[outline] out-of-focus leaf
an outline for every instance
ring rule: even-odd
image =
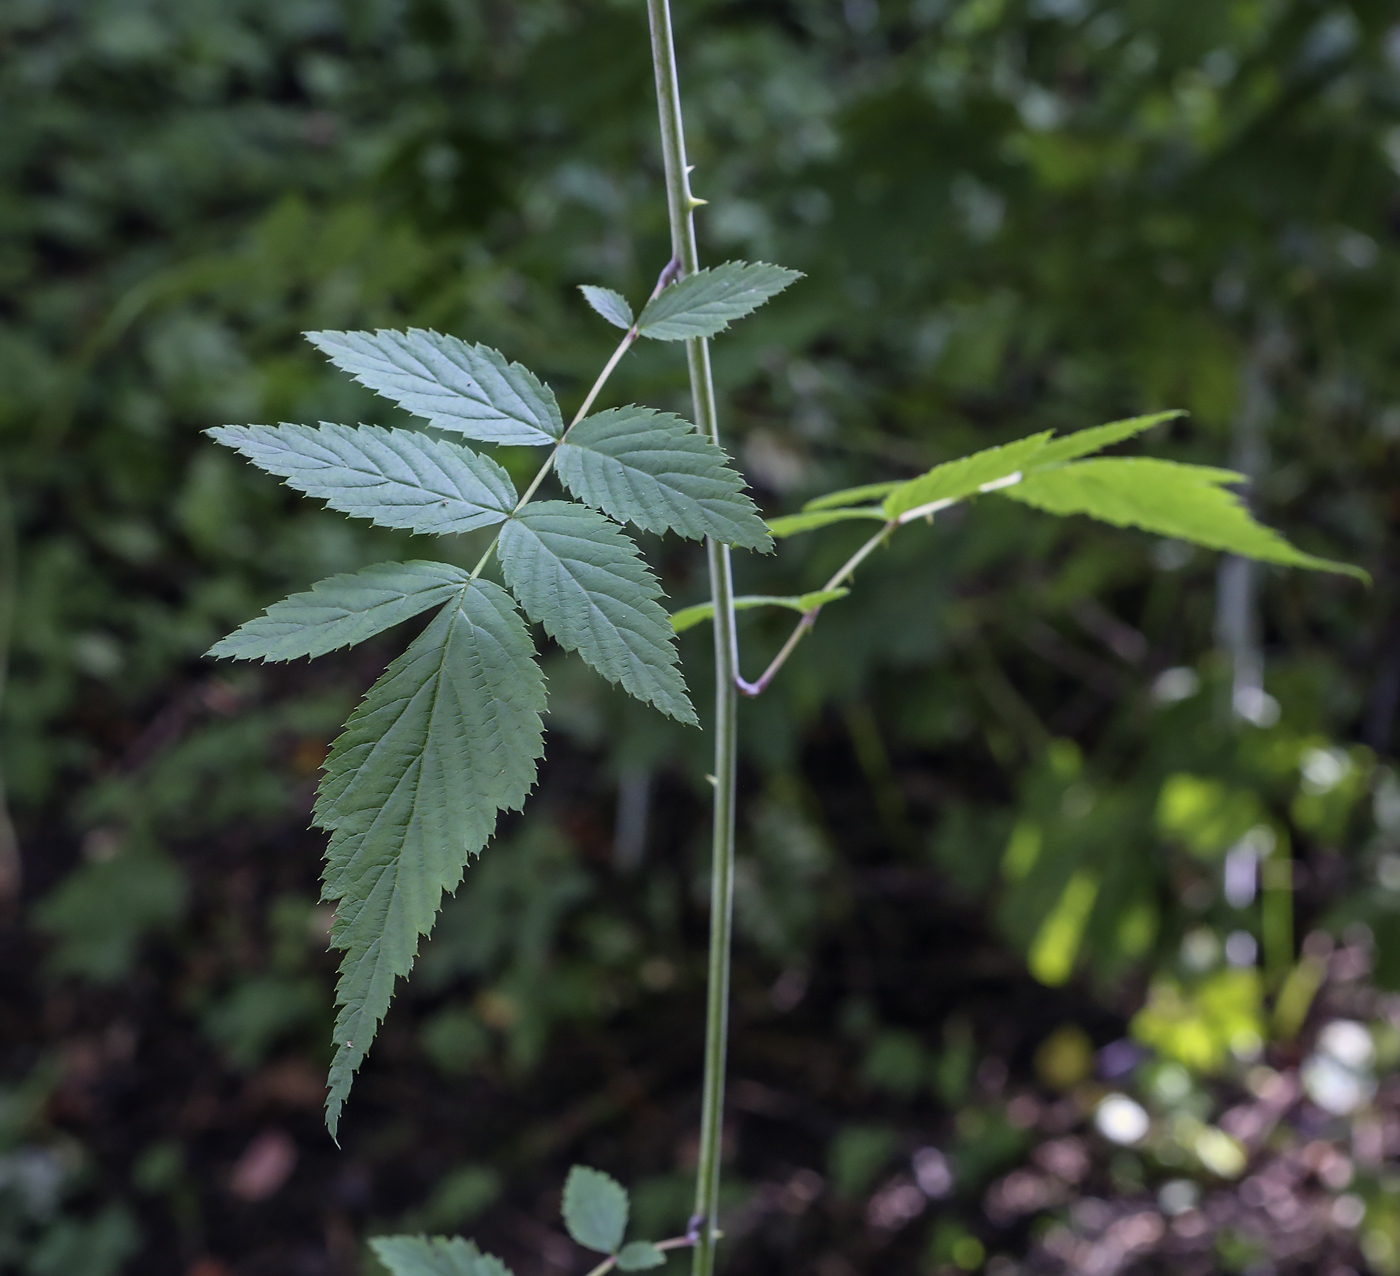
[[[905,480],[895,479],[836,491],[807,501],[803,507],[803,512],[831,509],[858,504],[883,497],[901,485]]]
[[[821,590],[795,596],[769,596],[747,595],[734,598],[733,605],[737,612],[766,606],[776,606],[804,613],[812,609],[847,596],[850,591],[844,587],[830,590]],[[714,610],[713,602],[706,602],[687,607],[672,614],[671,619],[672,627],[677,634],[712,618]]]
[[[1111,458],[1088,460],[1026,476],[1019,484],[1002,490],[1001,495],[1055,514],[1085,514],[1118,526],[1133,527],[1267,562],[1346,574],[1367,582],[1370,575],[1356,567],[1308,554],[1293,547],[1274,530],[1256,522],[1243,502],[1226,487],[1245,480],[1236,472],[1149,458]]]
[[[926,506],[952,503],[985,490],[990,484],[999,483],[1026,469],[1046,446],[1052,434],[1047,431],[1008,444],[984,450],[966,457],[940,464],[921,476],[903,483],[890,492],[883,505],[883,517],[894,519]]]
[[[1174,410],[1136,417],[1078,431],[1052,440],[1032,458],[1032,468],[1036,470],[1057,465],[1086,456],[1132,437],[1158,425],[1184,416],[1185,412]]]
[[[574,1165],[567,1176],[563,1196],[563,1216],[568,1233],[577,1243],[595,1251],[612,1254],[617,1252],[622,1243],[629,1212],[629,1203],[627,1191],[609,1175],[592,1168]]]
[[[666,1257],[664,1252],[651,1242],[643,1241],[633,1241],[622,1247],[618,1254],[617,1269],[623,1271],[640,1271],[662,1266],[665,1262]]]
[[[884,511],[878,505],[867,507],[824,509],[778,517],[768,522],[768,530],[774,538],[781,539],[843,521],[860,520],[887,521]]]
[[[482,1253],[473,1241],[459,1237],[393,1236],[372,1238],[369,1243],[376,1256],[389,1270],[392,1276],[511,1276],[510,1270],[495,1256]]]

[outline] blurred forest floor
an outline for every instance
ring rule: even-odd
[[[1382,2],[1082,0],[685,0],[676,17],[706,260],[774,259],[808,277],[715,345],[727,437],[770,515],[831,487],[891,477],[1016,436],[1178,406],[1192,415],[1147,437],[1144,451],[1241,469],[1255,510],[1306,549],[1366,566],[1376,587],[1226,564],[1173,544],[976,504],[895,545],[823,619],[768,696],[745,707],[726,1272],[1336,1276],[1400,1273],[1400,795],[1393,734],[1400,691],[1400,309],[1400,25]],[[426,552],[408,536],[349,526],[219,452],[200,430],[229,421],[398,420],[299,340],[303,329],[429,325],[501,348],[577,401],[611,342],[574,287],[598,282],[641,298],[668,255],[643,7],[630,0],[8,0],[0,18],[0,758],[8,816],[0,828],[0,1270],[32,1276],[370,1276],[366,1238],[386,1229],[470,1232],[524,1275],[584,1270],[558,1223],[559,1185],[578,1160],[630,1185],[638,1230],[682,1229],[691,1205],[707,921],[705,740],[619,699],[574,660],[548,651],[550,756],[537,791],[451,901],[364,1068],[335,1148],[320,1122],[333,981],[309,810],[317,769],[343,716],[407,636],[294,668],[215,667],[201,653],[267,603],[326,574]],[[839,531],[737,566],[745,592],[812,589],[848,551]],[[683,362],[658,346],[619,370],[617,397],[686,410]],[[703,592],[699,560],[658,541],[647,548],[678,607]],[[744,619],[750,673],[783,641],[781,624]],[[707,636],[681,639],[696,704],[707,701]],[[470,566],[481,546],[469,535],[446,553]]]

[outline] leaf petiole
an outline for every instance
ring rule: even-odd
[[[830,579],[820,592],[833,591],[842,585],[868,556],[900,527],[921,518],[928,518],[966,499],[965,495],[941,498],[900,512],[888,518],[879,531],[865,542]],[[819,602],[804,613],[786,642],[757,681],[750,683],[735,668],[735,684],[740,693],[751,698],[762,694],[805,634],[811,629],[823,604]],[[990,493],[1017,485],[1023,481],[1023,471],[1018,470],[979,485],[975,494]],[[871,517],[871,511],[864,508],[830,510],[827,516],[852,518]],[[802,514],[788,517],[790,523],[809,518],[820,519],[825,511],[815,508],[820,502],[810,502]],[[834,494],[836,498],[863,497],[878,491],[881,484]],[[770,528],[782,524],[784,520],[774,520]]]
[[[571,430],[585,417],[618,364],[640,335],[635,322],[624,335],[595,380],[580,406],[512,510],[511,517],[518,513],[534,496],[554,465],[560,446],[566,441]],[[679,261],[673,257],[660,273],[651,295],[653,300],[676,276]],[[471,580],[477,579],[496,549],[500,538],[499,530],[471,572]]]
[[[783,646],[757,681],[751,683],[743,678],[736,665],[735,670],[735,684],[740,693],[751,698],[758,696],[767,688],[806,632],[812,628],[823,604],[817,603],[803,614]],[[888,539],[901,524],[901,519],[890,519],[854,553],[818,592],[824,594],[838,590],[868,556]]]
[[[652,1243],[657,1250],[666,1251],[694,1247],[698,1238],[694,1236],[687,1235],[668,1239]],[[618,1254],[613,1254],[606,1257],[592,1269],[587,1272],[585,1276],[604,1276],[616,1267],[618,1260]]]

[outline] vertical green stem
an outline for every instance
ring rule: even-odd
[[[714,615],[716,693],[711,916],[702,1118],[696,1189],[693,1276],[712,1276],[719,1189],[728,1026],[734,861],[734,818],[737,747],[737,702],[732,579],[728,546],[706,541]],[[684,275],[699,269],[693,214],[696,205],[689,188],[669,0],[647,0],[673,251]],[[719,443],[716,403],[707,340],[688,340],[687,355],[696,423],[702,433]]]

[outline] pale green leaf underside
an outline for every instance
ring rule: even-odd
[[[829,493],[806,502],[802,508],[804,513],[854,505],[882,498],[906,481],[897,479],[858,486]]]
[[[768,606],[776,606],[803,613],[847,596],[850,591],[846,588],[814,591],[798,596],[741,596],[734,598],[733,605],[736,612]],[[687,607],[672,614],[671,621],[672,627],[677,634],[712,618],[714,611],[713,602],[705,602]]]
[[[596,414],[571,429],[555,460],[560,479],[579,499],[617,519],[657,533],[669,530],[694,540],[709,535],[724,544],[763,550],[771,549],[771,540],[753,502],[745,492],[743,478],[729,466],[726,454],[681,417],[633,405]]]
[[[670,341],[713,336],[726,328],[729,322],[747,315],[800,277],[800,272],[766,263],[729,262],[714,268],[698,271],[669,286],[647,304],[637,321],[639,334],[656,339]]]
[[[382,329],[371,332],[307,332],[307,339],[356,380],[442,430],[456,432],[481,441],[505,444],[548,444],[563,434],[563,421],[553,392],[522,365],[509,362],[500,352],[483,345],[470,345],[455,337],[421,329],[402,331]]]
[[[482,1253],[472,1240],[457,1238],[419,1236],[374,1237],[369,1243],[376,1256],[393,1276],[511,1276],[510,1271],[501,1260],[492,1255]]]
[[[1148,458],[1110,458],[1084,461],[1029,475],[1015,486],[1003,489],[999,494],[1057,515],[1084,514],[1118,526],[1131,527],[1272,563],[1343,573],[1368,581],[1368,575],[1359,568],[1310,555],[1293,547],[1277,532],[1255,521],[1239,497],[1224,486],[1245,481],[1243,476],[1230,471]]]
[[[208,656],[273,661],[320,656],[338,648],[355,645],[446,600],[467,583],[468,573],[461,568],[436,562],[414,561],[372,565],[357,573],[337,575],[318,582],[307,592],[295,594],[271,606],[264,614],[245,623],[210,649]]]
[[[768,522],[768,530],[774,538],[780,539],[821,528],[839,522],[851,520],[870,520],[882,522],[887,521],[883,508],[879,506],[827,509],[806,511],[773,519]]]
[[[607,1174],[592,1168],[576,1165],[570,1169],[564,1188],[562,1207],[565,1224],[570,1236],[579,1244],[595,1251],[610,1254],[616,1253],[621,1245],[629,1213],[629,1201],[627,1191]]]
[[[678,656],[669,619],[657,601],[662,592],[633,543],[618,526],[587,506],[568,502],[548,501],[529,504],[502,528],[498,550],[504,578],[531,619],[541,624],[561,646],[576,651],[608,680],[620,683],[629,693],[690,725],[697,721],[677,665]]]
[[[516,494],[507,473],[495,461],[450,441],[411,430],[323,423],[318,427],[284,423],[279,425],[218,426],[206,432],[306,494],[324,500],[331,509],[368,519],[382,526],[438,534],[464,532],[501,522],[515,506]]]
[[[631,306],[621,294],[609,288],[587,284],[578,286],[590,307],[603,318],[618,328],[626,330],[632,326],[634,318]]]
[[[633,1241],[622,1247],[618,1254],[617,1268],[621,1271],[637,1271],[650,1269],[664,1265],[666,1257],[665,1253],[652,1242],[642,1241]]]
[[[345,951],[337,987],[338,1014],[326,1120],[334,1136],[342,1103],[390,1000],[395,979],[410,970],[420,937],[431,928],[443,892],[454,889],[470,856],[486,845],[500,810],[519,808],[533,782],[543,739],[544,684],[529,634],[510,597],[495,584],[480,579],[461,589],[367,693],[328,756],[315,809],[316,824],[330,830],[323,896],[337,904],[331,944]]]

